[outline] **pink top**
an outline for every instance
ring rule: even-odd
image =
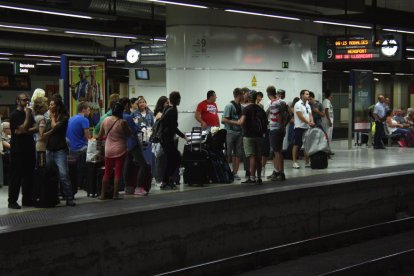
[[[103,121],[102,126],[105,132],[106,137],[105,146],[105,157],[110,158],[116,158],[121,156],[125,154],[127,150],[126,138],[125,133],[121,125],[121,120],[116,121],[114,117],[110,116]],[[110,131],[108,135],[106,135],[108,131],[115,122],[115,124]]]

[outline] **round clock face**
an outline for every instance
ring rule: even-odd
[[[381,52],[384,56],[388,57],[392,57],[396,55],[398,51],[399,47],[399,46],[396,40],[384,40],[381,46]]]
[[[140,53],[135,49],[129,49],[127,53],[126,58],[129,63],[136,63],[138,61]]]

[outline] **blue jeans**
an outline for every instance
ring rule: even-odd
[[[47,151],[47,157],[46,155],[48,166],[53,161],[56,165],[58,169],[59,177],[59,181],[63,188],[64,195],[62,196],[66,199],[72,199],[73,197],[68,171],[68,163],[67,159],[68,155],[66,150],[59,150],[54,152],[50,151]]]

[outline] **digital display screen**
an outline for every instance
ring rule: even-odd
[[[149,70],[147,69],[136,69],[135,72],[135,76],[137,80],[149,80]]]
[[[383,34],[377,36],[375,40],[372,37],[366,36],[330,37],[318,37],[318,62],[324,62],[367,61],[392,61],[401,60],[403,56],[403,42],[401,34]]]

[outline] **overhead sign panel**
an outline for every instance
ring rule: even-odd
[[[332,37],[318,37],[318,62],[344,62],[348,61],[352,62],[363,61],[395,61],[402,60],[403,55],[402,53],[404,48],[402,36],[399,34],[385,34],[381,35],[378,35],[374,41],[372,37],[365,35],[352,36]]]

